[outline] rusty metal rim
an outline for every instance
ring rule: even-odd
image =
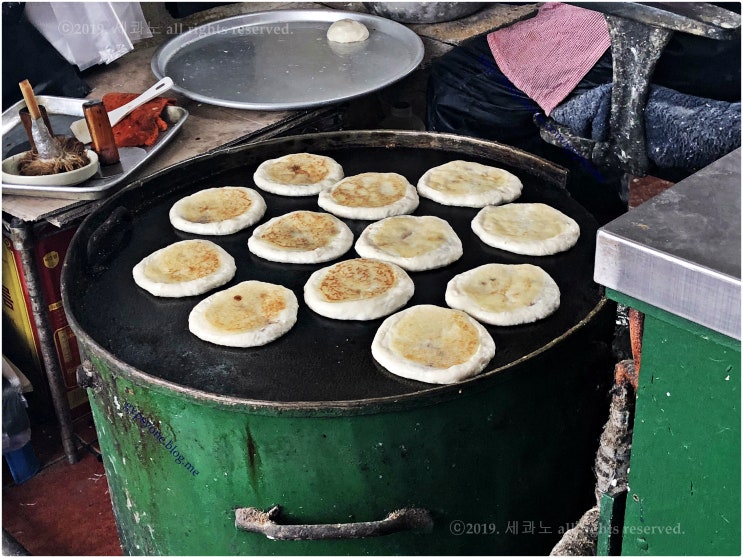
[[[186,162],[191,163],[218,155],[227,155],[257,146],[268,146],[285,143],[289,138],[300,144],[303,140],[324,140],[328,142],[327,147],[355,147],[354,143],[345,143],[350,137],[352,141],[358,139],[363,143],[370,139],[376,139],[386,148],[402,147],[421,148],[420,141],[422,137],[430,142],[429,148],[445,148],[451,143],[460,144],[466,143],[469,147],[476,146],[481,149],[476,155],[485,155],[499,149],[518,154],[518,160],[509,160],[510,165],[538,171],[538,175],[552,175],[553,180],[560,175],[559,184],[564,188],[567,182],[568,170],[528,152],[493,141],[448,133],[395,130],[351,130],[345,131],[323,132],[273,138],[247,144],[213,149],[205,153],[171,165],[130,185],[132,187],[141,182],[152,179]]]

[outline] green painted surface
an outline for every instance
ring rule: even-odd
[[[597,556],[610,556],[611,536],[612,529],[614,526],[614,501],[610,495],[603,493],[599,502],[599,507],[600,511],[596,553]]]
[[[619,554],[621,547],[621,535],[624,513],[624,509],[626,502],[626,492],[623,491],[616,494],[602,493],[599,503],[599,508],[600,512],[598,529],[596,553],[597,556],[611,556]]]
[[[436,404],[414,405],[399,410],[330,416],[296,412],[257,412],[199,401],[160,386],[138,385],[86,350],[101,377],[99,387],[89,390],[122,546],[128,554],[191,555],[294,554],[547,554],[563,533],[592,504],[594,480],[592,464],[604,418],[612,364],[595,338],[578,332],[573,343],[565,343],[530,366],[501,376],[489,389],[467,392]],[[335,523],[379,520],[400,507],[422,507],[431,511],[435,524],[431,533],[400,533],[372,539],[344,541],[271,541],[262,535],[238,531],[234,526],[234,508],[251,506],[265,509],[281,504],[285,523]],[[568,369],[554,365],[572,354]],[[140,412],[148,421],[134,420]]]
[[[628,494],[621,552],[625,555],[739,555],[741,551],[741,446],[740,381],[741,365],[740,342],[616,293],[607,293],[611,298],[645,312],[642,361],[637,399]]]

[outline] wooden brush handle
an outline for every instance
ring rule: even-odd
[[[113,132],[106,109],[101,101],[89,101],[83,104],[83,111],[91,138],[91,147],[98,154],[101,165],[106,165],[118,162],[120,159]]]
[[[41,112],[32,88],[29,81],[27,79],[19,83],[19,84],[24,100],[28,108],[30,114],[33,120],[38,120],[41,116]]]

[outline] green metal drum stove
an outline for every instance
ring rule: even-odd
[[[88,388],[122,546],[126,554],[195,555],[280,554],[546,554],[592,502],[594,479],[592,466],[607,408],[612,364],[610,349],[615,309],[591,279],[597,224],[564,190],[566,171],[528,154],[491,142],[440,134],[379,131],[352,131],[290,137],[222,150],[159,172],[111,197],[83,223],[70,247],[63,276],[63,294],[69,318],[86,357],[79,382]],[[486,261],[539,263],[554,277],[565,297],[559,309],[545,321],[511,328],[491,328],[499,349],[487,372],[458,384],[440,387],[401,380],[376,366],[368,350],[378,323],[328,321],[301,305],[297,324],[288,335],[261,348],[235,349],[207,344],[190,335],[185,324],[195,300],[156,298],[135,287],[131,267],[147,253],[184,237],[168,221],[167,212],[176,200],[208,185],[249,185],[257,164],[280,154],[303,151],[331,155],[349,175],[370,170],[399,172],[414,182],[428,168],[456,158],[496,162],[519,173],[525,185],[522,200],[547,202],[580,221],[582,234],[576,247],[555,257],[523,258],[483,246],[469,228],[475,209],[448,208],[423,199],[418,211],[446,217],[466,244],[464,258],[447,268],[416,274],[414,303],[444,304],[443,287],[451,276]],[[238,281],[251,277],[285,284],[300,296],[308,274],[319,266],[287,266],[259,260],[247,250],[249,230],[215,239],[236,258]],[[294,209],[316,209],[312,197],[295,199],[265,194],[270,217]],[[356,234],[367,224],[349,221]]]

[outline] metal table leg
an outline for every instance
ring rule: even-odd
[[[40,345],[40,350],[51,393],[55,413],[59,422],[63,448],[69,464],[78,462],[77,448],[74,439],[71,410],[67,398],[67,393],[61,368],[58,358],[54,350],[54,337],[46,310],[49,305],[43,292],[33,250],[33,232],[31,226],[19,219],[14,218],[9,225],[10,237],[14,247],[19,253],[31,304],[31,308],[36,324]]]
[[[610,119],[610,127],[613,136],[608,144],[597,144],[598,149],[608,148],[610,152],[597,154],[600,164],[619,167],[632,174],[641,176],[646,174],[650,167],[650,161],[647,155],[645,133],[645,108],[650,88],[650,79],[663,50],[670,39],[673,31],[658,27],[654,27],[613,15],[607,15],[606,19],[611,37],[613,60],[614,85],[612,92]],[[615,160],[618,164],[612,165]]]

